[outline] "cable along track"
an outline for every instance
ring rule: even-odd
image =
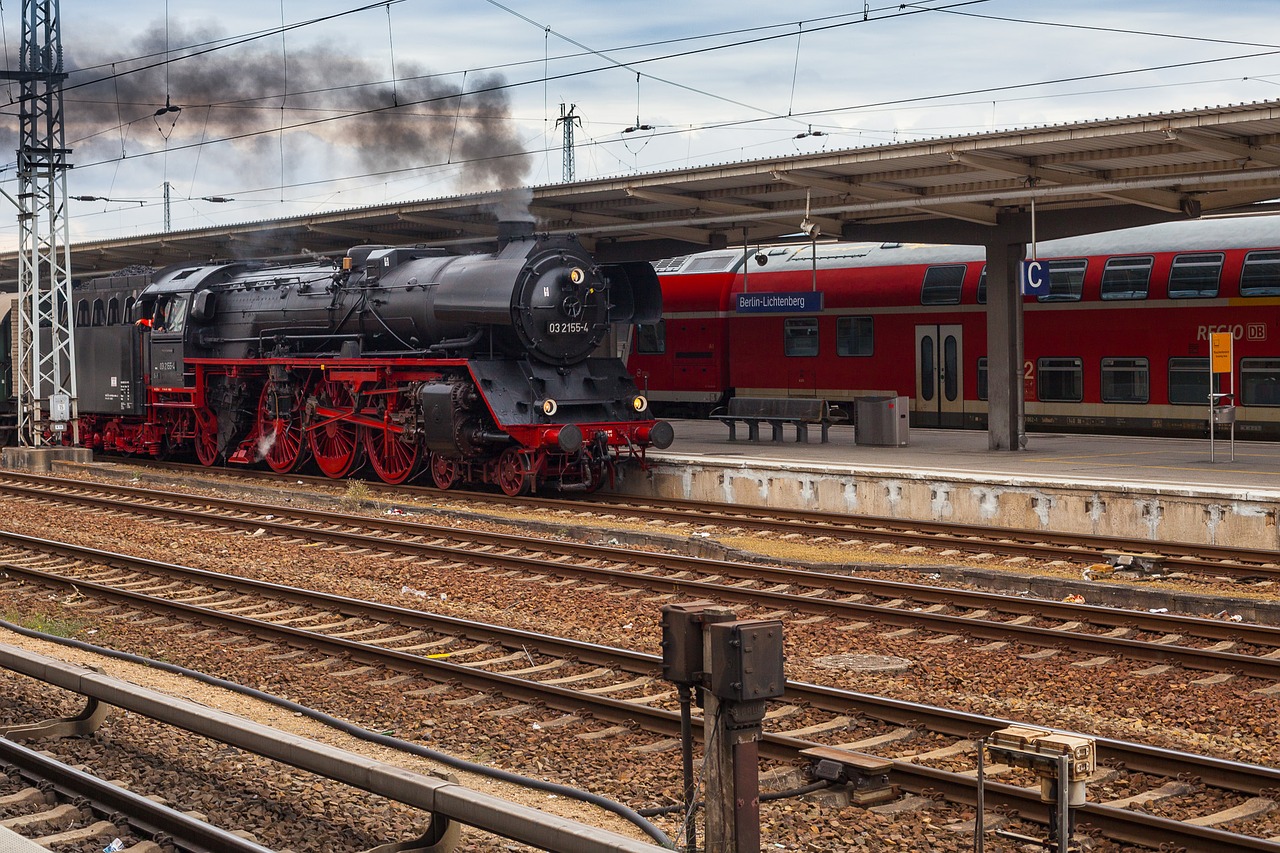
[[[650,655],[476,623],[56,543],[27,540],[28,556],[6,555],[13,584],[51,584],[122,607],[163,612],[165,621],[177,618],[267,639],[275,644],[314,649],[327,656],[412,676],[433,684],[448,682],[518,703],[532,703],[640,728],[666,740],[678,736],[679,714],[669,708],[671,691],[653,678],[659,659]],[[924,762],[967,763],[973,746],[964,739],[1010,722],[791,682],[785,704],[771,712],[761,753],[775,759],[794,761],[800,749],[842,737],[855,728],[849,721],[860,715],[874,719],[886,730],[843,746],[877,745],[880,751],[909,740],[899,730],[921,728],[963,739],[895,758],[894,779],[910,790],[940,790],[957,802],[972,802],[975,782],[961,771],[936,768]],[[1222,789],[1206,800],[1220,808],[1188,816],[1209,823],[1280,786],[1280,771],[1120,742],[1100,741],[1100,758],[1132,771],[1197,777]],[[1192,847],[1234,850],[1278,849],[1260,839],[1100,804],[1089,804],[1080,811],[1081,819],[1120,841],[1175,840]],[[996,781],[988,785],[987,798],[1037,820],[1047,818],[1037,789]],[[1151,800],[1206,799],[1201,786],[1166,783]],[[43,571],[34,564],[53,559],[57,566]]]

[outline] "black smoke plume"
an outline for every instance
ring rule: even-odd
[[[201,156],[220,161],[230,145],[240,178],[279,176],[282,123],[284,159],[289,160],[290,141],[305,133],[323,144],[294,147],[330,152],[331,162],[288,163],[295,174],[304,168],[310,180],[340,177],[338,162],[354,160],[368,173],[457,163],[464,173],[455,190],[469,192],[523,186],[531,164],[516,131],[502,77],[496,74],[467,74],[463,90],[462,75],[435,77],[408,63],[398,63],[393,84],[386,50],[372,51],[381,61],[360,57],[358,41],[283,50],[277,37],[195,55],[201,48],[171,48],[166,56],[166,45],[205,45],[225,36],[208,28],[184,29],[160,24],[139,35],[132,44],[68,37],[66,55],[71,75],[64,87],[65,138],[79,163],[125,156],[233,138],[205,149]],[[118,128],[123,121],[129,129],[122,135]]]

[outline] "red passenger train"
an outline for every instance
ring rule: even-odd
[[[664,293],[663,321],[638,328],[627,367],[657,411],[704,416],[731,396],[823,398],[834,404],[868,396],[906,396],[912,400],[912,425],[984,428],[987,416],[986,285],[983,248],[890,243],[831,243],[720,250],[655,263]],[[1023,385],[1027,426],[1042,430],[1199,436],[1207,435],[1211,332],[1230,332],[1234,340],[1232,374],[1219,376],[1213,391],[1235,391],[1239,437],[1280,438],[1280,216],[1253,216],[1169,223],[1041,243],[1037,254],[1050,270],[1048,293],[1025,299]]]

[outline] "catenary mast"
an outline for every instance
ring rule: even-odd
[[[18,318],[15,382],[18,402],[18,444],[33,446],[60,442],[66,430],[78,431],[67,198],[68,149],[64,147],[62,84],[64,79],[58,0],[23,0],[23,30],[19,69],[0,72],[0,79],[15,80],[20,86],[20,143],[17,154],[18,198],[5,194],[18,208],[19,240],[19,296],[15,312]]]

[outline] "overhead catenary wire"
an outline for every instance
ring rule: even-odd
[[[1038,26],[1118,34],[1128,36],[1142,36],[1239,46],[1266,47],[1280,47],[1280,44],[1230,39],[1223,39],[1204,36],[1170,33],[1064,22],[1044,21],[1007,16],[983,14],[942,7],[918,7],[913,4],[904,4],[905,7],[961,16],[996,21]]]
[[[891,99],[810,110],[795,114],[793,118],[818,117],[881,107],[924,103],[952,98],[1022,90],[1043,86],[1100,79],[1266,57],[1280,54],[1280,49],[1255,53],[1173,63],[1020,83],[1006,84],[927,95]],[[393,107],[381,106],[292,124],[287,129],[294,130],[385,111]],[[786,117],[775,114],[765,117],[740,119],[696,125],[694,129],[704,131],[714,129],[737,128]],[[210,144],[258,136],[265,131],[253,131],[227,135],[199,144]],[[475,89],[470,94],[495,92],[527,84],[522,82],[496,84]],[[448,100],[451,95],[426,98],[400,105],[401,107],[416,106]],[[552,79],[566,79],[592,73],[600,69],[592,69],[565,73]],[[686,127],[658,131],[665,135],[689,132]],[[81,169],[112,161],[113,159],[82,164]],[[193,143],[174,147],[173,151],[194,147]],[[143,157],[155,152],[146,152],[132,157]]]
[[[701,48],[695,51],[675,54],[668,54],[634,61],[632,64],[650,63],[678,57],[684,57],[709,50],[718,50],[727,48],[744,46],[773,38],[785,37],[785,34],[779,34],[759,39],[743,40],[724,45],[719,45],[706,48]],[[330,20],[341,15],[362,11],[379,6],[387,5],[391,2],[402,2],[402,0],[384,0],[384,2],[361,7],[346,12],[320,18],[313,19],[293,25],[289,25],[288,29],[294,29],[320,22]],[[933,7],[916,7],[907,12],[900,14],[919,14],[931,11],[952,11],[958,6],[966,6],[981,2],[987,2],[987,0],[966,0],[966,2],[954,3],[947,6]],[[236,46],[250,40],[279,32],[278,28],[258,34],[253,34],[242,39],[237,39],[230,42],[212,49],[220,49],[224,47]],[[543,78],[544,86],[547,79],[564,79],[568,77],[577,76],[584,74],[592,73],[605,69],[588,69],[584,71],[559,75],[549,78],[544,73]],[[483,66],[483,70],[500,70],[504,68],[513,67],[526,63],[513,63],[504,65]],[[172,61],[179,61],[199,55],[205,51],[198,51],[200,52],[186,53],[172,59]],[[828,29],[834,27],[847,26],[853,23],[861,23],[861,19],[857,21],[847,21],[829,25],[819,29]],[[495,87],[481,91],[495,91],[500,88],[511,88],[525,84],[518,82],[501,87]],[[353,87],[330,87],[328,88],[312,90],[310,93],[329,91],[336,91],[340,89]],[[141,70],[156,66],[151,65],[140,68],[130,69],[122,73],[134,73]],[[87,81],[84,83],[79,83],[66,87],[68,89],[74,89],[95,81]],[[603,52],[591,50],[584,46],[583,49],[594,55],[603,56]],[[766,113],[769,118],[782,118],[775,113],[770,113],[764,110],[759,111]],[[1047,85],[1054,81],[1042,81],[1035,83],[1026,85]],[[711,94],[689,87],[685,87],[696,93],[707,95]],[[519,13],[511,12],[522,19],[534,23],[529,19]],[[886,16],[877,20],[886,20],[893,17],[898,17],[898,14]],[[564,38],[571,43],[576,44],[580,44],[572,40],[557,33],[557,36]],[[361,86],[378,85],[377,83],[362,83],[355,86]],[[359,112],[355,112],[347,114],[354,117],[364,113]],[[827,20],[832,17],[848,17],[846,16],[828,16],[828,19],[814,19],[817,20]],[[838,108],[835,110],[829,110],[825,112],[835,112],[845,108]],[[507,8],[498,3],[494,2],[493,4],[505,9]],[[554,32],[550,27],[545,27],[546,32]],[[440,75],[423,75],[423,78],[435,76],[442,76]],[[663,82],[669,82],[655,77],[653,79]],[[761,28],[752,28],[749,32],[756,31]],[[679,40],[669,40],[673,42],[687,40],[689,39],[681,39]],[[1177,66],[1160,66],[1161,69]],[[616,60],[608,60],[615,65],[617,64]],[[669,43],[667,42],[658,42],[657,44]],[[743,32],[740,30],[728,32]],[[933,96],[936,97],[948,97],[946,96]],[[777,25],[770,25],[773,27],[779,26]],[[883,102],[886,104],[894,102]],[[905,7],[894,7],[897,8],[907,8]],[[205,43],[208,44],[218,44],[216,43]]]
[[[964,96],[968,94],[988,93],[1040,86],[1044,86],[1125,74],[1130,74],[1217,62],[1223,62],[1269,55],[1268,52],[1239,56],[1221,57],[1184,63],[1174,63],[1148,68],[1137,68],[1097,75],[1085,75],[1001,86],[930,95],[913,98],[895,99],[866,104],[857,104],[804,112],[797,116],[782,116],[776,113],[767,113],[759,118],[750,118],[728,121],[699,124],[675,129],[662,129],[662,136],[696,131],[734,129],[778,119],[826,116],[833,116],[845,113],[892,106],[914,105]],[[766,39],[751,39],[735,42],[730,45],[718,45],[701,48],[697,51],[640,59],[627,64],[632,65],[657,62],[677,56],[683,56],[708,50],[718,50],[755,43]],[[917,4],[910,7],[903,7],[906,11],[902,14],[915,14],[931,12],[948,12],[972,15],[973,13],[957,11],[957,7],[971,5],[967,3],[957,3],[946,6],[921,6]],[[211,145],[255,135],[254,133],[219,136],[210,140],[205,133],[200,141],[191,145],[175,146],[171,149],[176,152],[195,145]],[[547,80],[562,79],[607,70],[607,67],[589,69],[582,71],[553,76],[543,75],[542,80],[545,89]],[[366,115],[371,111],[349,111],[322,119],[320,121],[332,121],[348,119],[358,119],[361,115]],[[282,107],[282,122],[275,132],[281,132],[309,126],[312,122],[303,122],[285,125],[283,121],[283,105]],[[361,178],[387,174],[386,170],[343,176],[338,180],[357,180]],[[527,81],[518,81],[500,86],[481,88],[478,92],[496,91],[500,89],[526,85]],[[826,20],[837,17],[841,18],[829,26],[844,26],[860,22],[843,20],[849,16],[828,16]],[[400,173],[417,171],[437,167],[442,164],[425,164],[414,169],[391,170]],[[305,182],[301,184],[290,184],[282,178],[281,187],[309,186],[312,182]],[[1185,37],[1161,33],[1142,33],[1157,37],[1180,38]],[[368,9],[387,5],[389,14],[389,2],[380,2],[359,8]],[[112,161],[103,160],[95,162],[80,164],[81,169]],[[1246,43],[1219,39],[1199,39],[1219,43]],[[399,106],[414,106],[430,103],[429,99]],[[784,38],[784,34],[769,34],[764,38]],[[619,61],[610,59],[609,62],[612,67],[617,67]],[[547,26],[544,30],[544,38],[553,31]],[[172,57],[172,61],[179,61],[186,57],[185,53],[182,57]],[[601,55],[599,51],[587,50],[590,54]],[[453,157],[449,157],[447,163],[454,163]],[[511,156],[521,156],[526,152],[520,152]],[[282,20],[282,27],[274,31],[285,30]],[[703,95],[707,93],[689,87],[693,91],[700,91]],[[542,150],[547,151],[551,146],[547,145]],[[799,47],[799,37],[797,33],[797,47]],[[994,16],[983,16],[973,15],[977,17],[996,17]],[[396,76],[393,71],[393,85]],[[793,69],[793,79],[797,73]],[[704,38],[708,36],[699,36],[694,38]],[[493,3],[501,8],[501,4]],[[795,33],[787,33],[787,37]],[[661,79],[654,76],[655,81]],[[758,31],[755,27],[751,31]],[[147,156],[145,154],[133,156]],[[799,26],[803,27],[803,21]]]
[[[793,110],[798,71],[803,33],[803,22],[799,22],[797,26],[795,58],[793,65],[793,71],[791,83],[791,89],[787,115],[790,116]]]

